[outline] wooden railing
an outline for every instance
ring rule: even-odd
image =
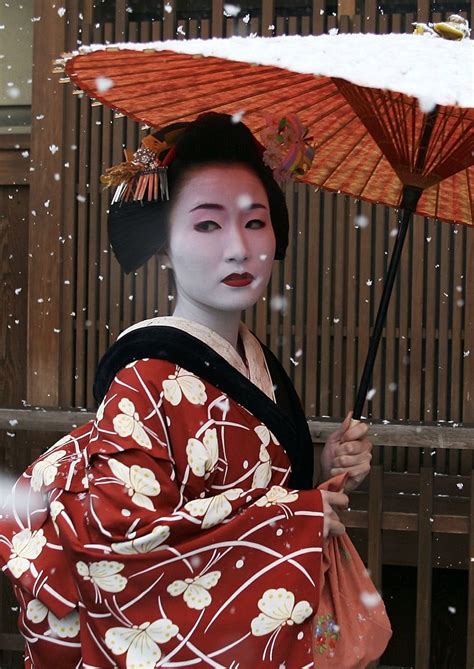
[[[377,424],[371,426],[370,437],[374,447],[373,465],[369,479],[350,496],[350,509],[343,513],[343,520],[351,537],[365,561],[376,585],[383,592],[382,565],[417,565],[416,592],[416,655],[413,659],[416,669],[430,669],[432,588],[432,568],[449,567],[468,571],[467,629],[474,630],[474,471],[467,475],[439,474],[432,463],[438,453],[450,455],[474,452],[474,426],[447,427],[433,425]],[[8,434],[12,452],[4,454],[12,469],[18,470],[27,461],[60,436],[93,418],[93,412],[34,409],[17,410],[2,408],[0,412],[0,430]],[[3,618],[0,633],[0,654],[22,649],[21,637],[13,632],[15,616],[5,604],[13,602],[3,589]],[[315,480],[317,480],[319,455],[325,441],[338,424],[331,421],[308,421],[315,448]],[[394,471],[392,453],[407,450],[417,455],[419,466],[416,471]],[[474,639],[472,633],[466,636],[466,668],[474,667]],[[28,437],[23,449],[30,453],[21,453],[21,436]],[[11,666],[0,662],[1,668],[21,666],[11,659]],[[431,460],[427,465],[426,456]]]

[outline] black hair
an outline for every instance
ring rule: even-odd
[[[136,202],[117,203],[110,206],[108,218],[108,230],[111,246],[123,270],[128,273],[137,269],[155,254],[166,249],[168,237],[169,213],[187,172],[209,164],[240,164],[251,169],[261,181],[268,197],[271,220],[276,240],[275,260],[284,259],[288,242],[289,220],[284,194],[274,178],[271,169],[263,162],[261,148],[246,125],[241,122],[234,122],[230,115],[211,112],[201,116],[193,122],[188,124],[176,145],[176,153],[168,168],[167,174],[170,197],[170,201]],[[155,134],[158,138],[171,127],[167,127]]]

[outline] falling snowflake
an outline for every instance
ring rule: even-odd
[[[366,399],[370,401],[373,397],[374,397],[376,393],[376,389],[375,388],[371,388],[367,393]]]
[[[109,78],[104,76],[100,76],[95,79],[95,84],[98,92],[102,93],[107,91],[112,88],[114,84],[112,79]]]
[[[423,113],[428,113],[434,110],[436,106],[436,98],[431,93],[425,92],[422,96],[418,96],[418,101],[420,109]]]
[[[170,13],[174,10],[173,9],[172,5],[169,2],[164,5],[164,11],[168,13]]]
[[[53,144],[49,146],[49,148],[50,152],[54,155],[59,149],[59,147],[57,145]]]
[[[270,306],[272,310],[277,311],[283,311],[285,310],[287,305],[287,301],[285,297],[280,295],[276,295],[271,298]]]
[[[241,10],[240,6],[228,3],[225,3],[223,7],[224,15],[228,17],[235,17],[239,14]]]
[[[231,122],[235,124],[239,123],[242,119],[245,113],[245,111],[240,111],[235,113],[234,113],[231,118]]]
[[[243,18],[244,19],[242,19],[245,24],[248,24],[250,20],[250,14],[246,14]]]
[[[368,609],[374,608],[378,605],[381,600],[381,598],[378,592],[373,592],[363,591],[360,596],[360,599],[363,605]]]
[[[244,210],[248,210],[252,204],[252,200],[250,196],[246,193],[242,193],[237,197],[237,201],[236,202],[239,209]]]
[[[369,218],[363,215],[357,215],[354,220],[354,226],[356,229],[361,228],[366,228],[369,224]]]

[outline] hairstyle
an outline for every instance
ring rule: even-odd
[[[166,250],[168,241],[169,215],[180,188],[189,172],[211,164],[238,164],[250,168],[263,184],[269,201],[271,221],[276,240],[275,260],[284,259],[288,242],[289,221],[287,208],[283,192],[275,180],[272,171],[262,160],[263,148],[245,124],[233,121],[231,116],[212,112],[198,117],[195,121],[188,124],[176,144],[175,154],[168,167],[167,175],[170,199],[165,201],[124,202],[111,205],[108,217],[108,230],[111,246],[123,270],[128,273],[137,269],[155,254]],[[173,126],[169,126],[154,134],[158,139]]]

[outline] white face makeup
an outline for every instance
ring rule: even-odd
[[[193,310],[239,312],[253,305],[265,293],[272,269],[276,243],[270,216],[268,199],[261,181],[250,169],[239,165],[221,166],[217,165],[202,168],[188,176],[171,213],[168,260],[173,270],[178,294],[177,303],[184,303],[192,305]],[[245,286],[231,286],[222,282],[231,273],[254,275],[253,281]]]

